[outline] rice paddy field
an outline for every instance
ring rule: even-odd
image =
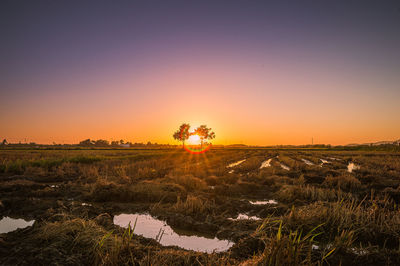
[[[201,154],[191,154],[180,149],[140,150],[0,150],[0,265],[6,265],[207,265],[400,265],[400,157],[398,152],[370,151],[244,149],[213,149]]]

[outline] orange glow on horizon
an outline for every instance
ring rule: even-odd
[[[159,67],[132,77],[131,72],[113,77],[98,77],[82,81],[73,80],[50,83],[49,88],[59,88],[54,91],[49,89],[46,93],[27,95],[23,97],[12,96],[0,106],[1,138],[5,138],[10,142],[27,141],[47,144],[56,143],[75,143],[88,138],[94,139],[119,140],[147,143],[180,144],[171,137],[181,123],[188,122],[192,128],[202,124],[209,125],[216,134],[216,138],[211,141],[215,145],[243,144],[252,145],[297,145],[310,144],[313,137],[315,143],[338,145],[400,139],[400,124],[396,122],[400,108],[394,95],[385,95],[385,100],[379,100],[379,95],[359,93],[362,89],[382,86],[394,86],[389,83],[371,80],[367,77],[352,77],[339,79],[335,82],[327,83],[328,73],[314,69],[307,70],[321,74],[308,76],[300,69],[292,74],[290,80],[285,79],[285,75],[272,67],[263,69],[263,73],[240,67],[235,64],[227,65],[220,63],[212,66],[199,64],[179,62],[167,68]],[[132,91],[132,87],[140,88],[139,92]],[[117,88],[118,93],[108,88]],[[155,73],[159,79],[152,79]]]

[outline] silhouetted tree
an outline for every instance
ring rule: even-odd
[[[201,143],[201,147],[202,149],[204,140],[210,140],[215,138],[215,134],[212,130],[211,132],[211,128],[207,128],[207,126],[206,125],[202,125],[195,129],[195,130],[192,134],[198,135],[200,138]]]
[[[104,147],[109,146],[109,141],[101,139],[95,141],[95,146],[100,147]]]
[[[78,144],[81,146],[90,146],[94,145],[94,141],[91,140],[91,139],[87,139],[82,141]]]
[[[183,123],[179,128],[173,135],[173,137],[174,139],[182,142],[183,148],[185,144],[185,140],[187,140],[189,138],[190,134],[189,132],[190,126],[189,124]]]
[[[111,144],[113,146],[118,146],[119,145],[119,141],[112,141]]]
[[[2,144],[3,145],[7,145],[8,143],[6,139],[3,139]]]

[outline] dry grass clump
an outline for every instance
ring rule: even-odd
[[[2,170],[2,172],[16,174],[23,174],[27,165],[28,165],[27,161],[19,159],[15,159],[17,160],[7,160],[9,161],[4,160],[1,168]]]
[[[218,177],[214,176],[209,176],[204,179],[207,185],[212,186],[214,186],[218,184],[219,182]]]
[[[225,266],[238,265],[239,262],[233,259],[226,255],[209,254],[198,252],[180,250],[168,249],[158,249],[149,251],[149,253],[136,263],[139,265],[180,265],[184,266],[195,265],[199,266],[206,265],[216,265]]]
[[[343,191],[334,189],[326,188],[321,188],[309,185],[302,185],[298,186],[290,185],[284,185],[278,192],[278,197],[280,201],[288,202],[292,202],[297,199],[301,200],[314,201],[336,201],[342,199],[351,199],[352,195]]]
[[[218,185],[223,184],[228,184],[232,185],[237,184],[237,183],[239,180],[239,175],[234,173],[230,174],[227,174],[223,176],[218,177],[218,181],[217,183]]]
[[[292,169],[299,169],[303,168],[304,164],[302,162],[295,160],[288,156],[286,156],[282,154],[280,154],[278,160],[285,165],[286,165]]]
[[[46,223],[36,230],[33,239],[43,244],[47,243],[47,247],[43,253],[57,254],[62,261],[74,264],[91,265],[89,264],[100,265],[118,265],[135,264],[143,255],[136,257],[138,246],[144,249],[134,238],[134,224],[118,234],[113,231],[107,231],[93,220],[86,220],[78,218],[70,219],[64,217],[61,221]]]
[[[100,177],[99,171],[99,167],[95,165],[79,165],[78,169],[81,176],[81,178],[90,183],[97,181]]]
[[[79,170],[79,164],[77,164],[69,162],[65,162],[55,168],[54,170],[54,174],[58,177],[72,177],[78,175],[80,171]]]
[[[168,177],[168,181],[179,185],[183,187],[188,191],[202,190],[207,188],[207,186],[206,182],[201,179],[198,178],[191,175],[175,176],[177,175],[171,175],[169,176]]]
[[[293,184],[294,182],[294,180],[293,179],[286,176],[276,175],[272,175],[266,174],[268,173],[263,171],[261,172],[260,173],[260,177],[259,177],[265,185],[275,186],[280,187],[283,185],[288,184]]]
[[[251,157],[246,159],[246,161],[245,161],[239,165],[233,168],[236,172],[243,173],[247,173],[251,171],[257,170],[259,169],[261,164],[264,160],[264,157],[257,156],[259,157]]]
[[[32,181],[28,180],[20,179],[14,179],[16,180],[5,181],[1,182],[0,191],[3,192],[15,192],[13,191],[21,192],[25,192],[29,193],[33,190],[40,189],[45,187],[45,185],[36,183]]]
[[[332,188],[341,189],[347,191],[351,191],[358,190],[362,187],[361,183],[357,178],[350,174],[343,174],[343,175],[332,177],[334,176],[329,176],[324,179],[323,186],[324,186],[328,188]]]
[[[24,171],[24,175],[31,176],[44,176],[48,174],[48,171],[45,169],[40,167],[28,166],[27,166]]]
[[[284,224],[282,220],[267,218],[263,222],[256,230],[255,235],[263,240],[265,244],[265,248],[262,254],[257,254],[251,259],[245,262],[249,265],[309,265],[321,263],[333,252],[328,253],[320,254],[320,258],[313,256],[313,244],[316,243],[316,238],[321,234],[320,225],[316,226],[307,232],[305,232],[301,229],[292,230]]]
[[[185,201],[182,201],[181,198],[178,198],[178,201],[171,207],[172,211],[179,213],[185,214],[186,215],[205,215],[209,214],[212,210],[214,207],[215,209],[214,203],[208,200],[205,200],[195,196],[190,195],[188,196],[187,196]]]
[[[172,157],[168,159],[164,159],[160,160],[152,159],[140,161],[130,162],[125,165],[125,174],[133,181],[138,179],[155,178],[159,178],[163,177],[167,174],[170,169],[174,167],[176,162]]]
[[[186,197],[186,190],[180,185],[171,183],[161,183],[156,181],[150,182],[141,182],[136,184],[126,185],[122,185],[104,180],[96,182],[87,196],[88,200],[103,202],[107,201],[122,202],[170,202],[175,203],[179,197]]]
[[[324,203],[318,202],[292,210],[289,215],[285,216],[285,221],[292,226],[302,225],[307,228],[324,223],[323,228],[325,232],[329,233],[330,237],[335,236],[344,230],[349,231],[355,231],[360,241],[370,242],[382,245],[383,243],[398,246],[400,238],[400,209],[395,206],[394,203],[387,199],[380,200],[372,198],[369,200],[359,203],[354,200],[343,200],[332,203]]]
[[[43,251],[46,255],[46,252],[57,253],[59,257],[65,260],[70,256],[69,261],[78,263],[89,264],[93,263],[96,255],[96,245],[107,232],[104,228],[100,226],[93,221],[78,218],[70,220],[65,220],[47,223],[35,230],[34,240],[48,247]],[[106,246],[110,246],[112,240],[108,239],[105,243]]]

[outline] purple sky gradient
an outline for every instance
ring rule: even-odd
[[[172,142],[170,131],[182,122],[205,123],[217,130],[217,143],[281,144],[297,144],[308,143],[313,135],[320,142],[338,144],[400,138],[400,127],[398,122],[400,90],[400,2],[396,1],[118,1],[1,1],[0,6],[0,28],[2,35],[0,45],[0,137],[17,140],[26,138],[39,142],[75,142],[84,137],[125,138],[134,141],[147,141]]]

